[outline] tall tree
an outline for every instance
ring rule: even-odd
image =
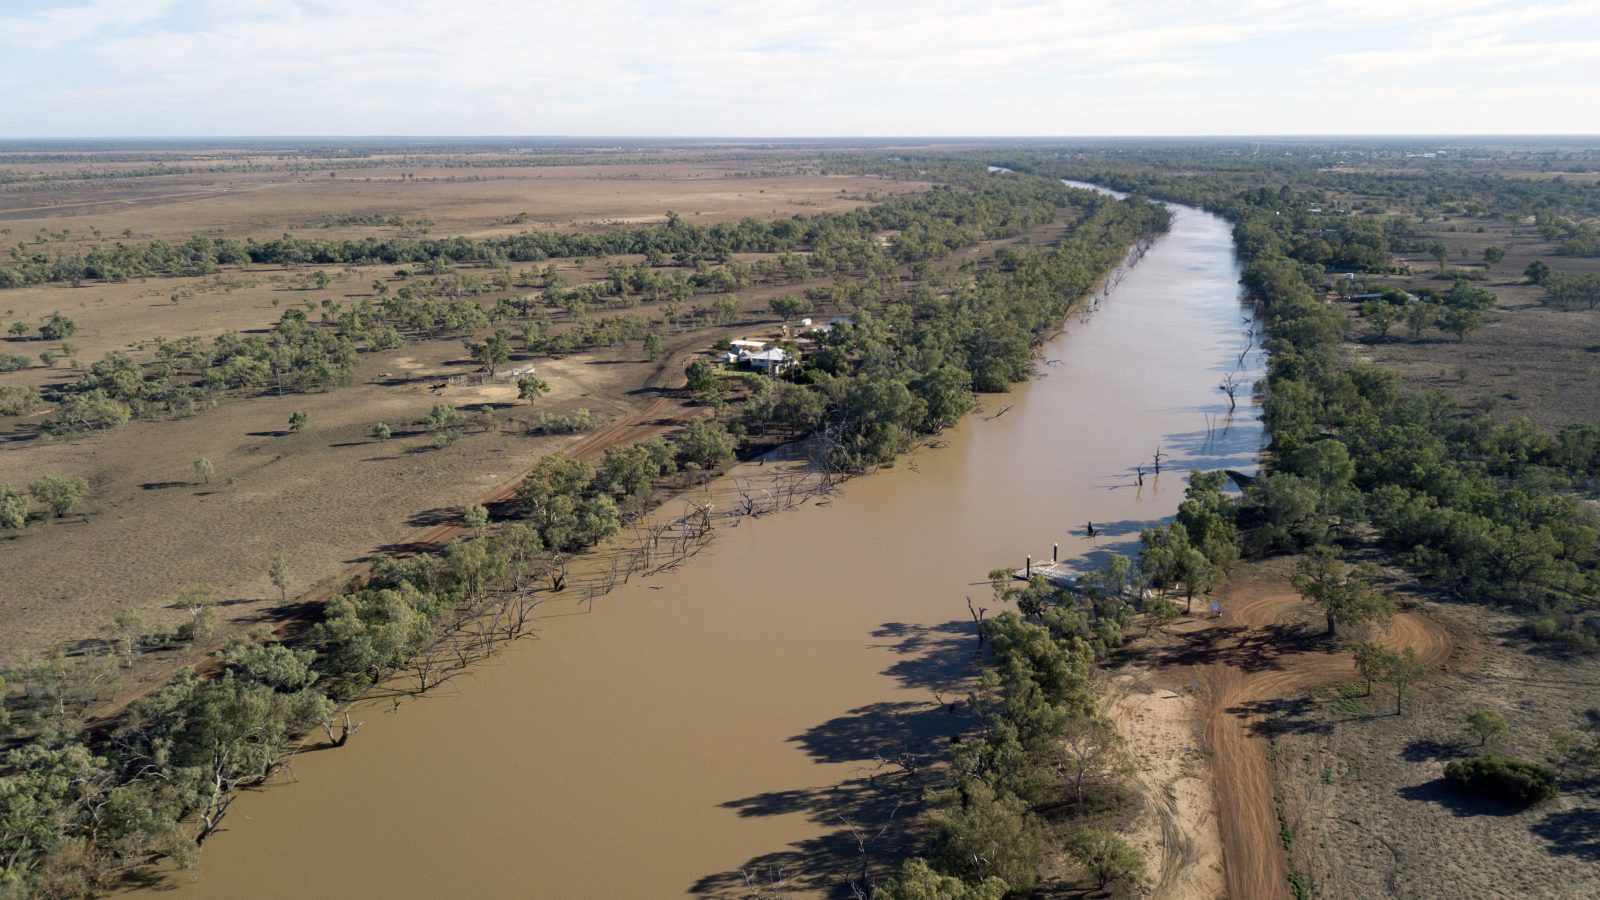
[[[1326,620],[1328,636],[1335,635],[1339,625],[1351,625],[1371,620],[1387,620],[1394,612],[1394,600],[1386,594],[1371,587],[1370,580],[1376,573],[1375,567],[1366,563],[1352,568],[1338,558],[1337,550],[1331,546],[1319,545],[1309,549],[1297,564],[1293,584],[1304,598],[1322,607]]]

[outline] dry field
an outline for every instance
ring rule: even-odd
[[[1438,389],[1462,404],[1481,404],[1503,417],[1525,416],[1544,428],[1557,429],[1573,422],[1600,422],[1600,310],[1566,309],[1541,305],[1544,288],[1527,283],[1521,275],[1530,262],[1542,258],[1553,270],[1576,275],[1600,270],[1600,259],[1562,257],[1530,226],[1473,219],[1452,219],[1423,223],[1425,244],[1437,241],[1451,250],[1450,268],[1482,268],[1482,249],[1492,245],[1506,248],[1507,255],[1480,284],[1498,295],[1499,306],[1487,314],[1485,327],[1463,340],[1430,328],[1414,341],[1403,323],[1396,324],[1386,339],[1379,339],[1364,322],[1355,324],[1360,341],[1347,346],[1353,358],[1395,370],[1414,389]],[[1400,257],[1412,266],[1413,275],[1380,279],[1412,292],[1422,288],[1447,290],[1452,282],[1436,279],[1437,261],[1420,253]],[[1356,317],[1355,304],[1347,304],[1350,316]]]
[[[768,219],[854,209],[868,195],[919,189],[925,185],[870,176],[824,175],[795,159],[688,160],[652,164],[504,166],[500,154],[486,154],[479,169],[468,159],[447,167],[430,158],[412,164],[374,160],[371,168],[321,170],[285,162],[250,160],[226,171],[61,181],[27,181],[0,186],[0,247],[26,242],[29,252],[84,248],[96,242],[110,245],[119,240],[183,239],[196,234],[270,240],[287,232],[302,236],[334,238],[400,234],[402,225],[372,225],[351,221],[359,217],[406,220],[430,236],[491,236],[531,229],[584,230],[622,223],[659,223],[670,210],[697,224],[731,221],[747,217]],[[0,155],[0,170],[30,168],[8,165]]]
[[[1566,662],[1535,656],[1513,637],[1521,622],[1477,607],[1423,603],[1424,612],[1450,625],[1464,643],[1443,670],[1408,698],[1404,715],[1395,715],[1392,690],[1380,688],[1370,698],[1361,696],[1361,685],[1306,693],[1285,703],[1269,729],[1274,743],[1274,773],[1284,800],[1284,815],[1296,835],[1296,864],[1320,897],[1600,897],[1600,814],[1595,811],[1595,789],[1567,783],[1555,799],[1522,811],[1459,795],[1444,785],[1441,773],[1449,760],[1481,752],[1465,730],[1465,714],[1478,707],[1498,710],[1511,726],[1511,735],[1493,749],[1536,762],[1548,751],[1551,728],[1582,729],[1600,696],[1600,663],[1592,659]]]
[[[586,436],[530,437],[524,423],[535,413],[590,409],[598,427],[625,420],[664,398],[664,420],[685,414],[677,392],[685,364],[717,339],[778,332],[767,303],[814,285],[805,282],[741,289],[742,315],[725,326],[665,329],[663,354],[652,362],[637,342],[556,358],[515,353],[509,366],[532,362],[553,390],[534,405],[517,400],[515,385],[435,388],[445,377],[475,370],[458,337],[411,341],[397,350],[362,355],[351,384],[318,393],[225,395],[214,408],[186,418],[135,421],[117,431],[57,438],[40,436],[28,420],[0,419],[0,483],[23,485],[43,475],[83,475],[92,483],[89,499],[65,519],[37,520],[21,532],[0,532],[0,666],[52,647],[93,648],[116,613],[130,608],[148,615],[152,630],[170,630],[188,618],[175,599],[191,585],[211,588],[229,630],[291,614],[270,582],[267,565],[280,552],[290,564],[289,598],[338,581],[375,553],[403,549],[427,528],[458,520],[460,509],[512,483],[546,453],[570,450]],[[156,339],[266,330],[291,306],[372,299],[375,278],[402,285],[389,268],[328,268],[334,280],[323,290],[298,290],[286,269],[252,267],[200,278],[153,278],[122,284],[62,285],[0,291],[0,321],[36,323],[59,309],[80,325],[57,364],[0,375],[0,384],[44,386],[73,380],[70,358],[86,366],[114,349],[151,361]],[[440,206],[388,210],[388,214],[421,215],[479,234],[500,211],[528,210],[535,222],[562,223],[572,218],[649,221],[671,208],[712,219],[857,208],[856,191],[915,186],[819,176],[733,177],[740,167],[730,164],[535,169],[522,181],[383,185],[391,197],[421,188]],[[281,233],[286,215],[312,216],[336,186],[284,182],[243,198],[159,201],[131,210],[75,213],[88,218],[122,215],[144,223],[143,232],[182,235],[214,227],[240,237],[234,226],[265,214],[255,198],[282,196],[263,234]],[[461,440],[438,448],[420,422],[441,401],[466,416]],[[603,260],[560,260],[556,268],[572,286],[604,277]],[[158,653],[130,677],[146,682],[198,650]],[[523,193],[453,206],[444,200],[458,188]],[[0,352],[29,354],[62,349],[60,342],[0,340]],[[961,250],[941,265],[946,269],[994,252],[993,245]],[[197,475],[192,463],[203,456],[216,467],[208,485]],[[1042,243],[1059,236],[1065,223],[1019,238]],[[287,418],[300,409],[310,416],[305,430],[291,434]],[[661,320],[659,306],[647,303],[625,312]],[[370,436],[379,421],[395,430],[387,442]],[[13,211],[11,195],[0,193],[0,220]],[[115,183],[80,182],[90,197]],[[506,292],[476,297],[487,310]],[[557,177],[567,187],[541,193]],[[114,221],[94,218],[105,232]]]

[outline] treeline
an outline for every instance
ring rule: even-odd
[[[1219,585],[1237,554],[1234,504],[1224,492],[1226,478],[1220,473],[1195,472],[1174,523],[1144,532],[1144,549],[1137,563],[1112,553],[1103,568],[1084,574],[1070,591],[1037,576],[1020,586],[1005,568],[990,573],[995,599],[1017,608],[980,624],[980,644],[990,648],[985,668],[969,702],[982,724],[953,743],[943,788],[934,793],[924,817],[928,847],[870,895],[881,900],[920,900],[931,897],[978,900],[1028,894],[1040,881],[1054,842],[1103,889],[1116,880],[1138,885],[1145,875],[1143,856],[1117,833],[1093,825],[1098,815],[1123,803],[1120,786],[1132,765],[1115,725],[1099,713],[1090,684],[1093,667],[1125,644],[1139,615],[1148,629],[1175,621],[1180,610],[1162,594],[1175,587],[1201,593]]]
[[[1296,550],[1352,535],[1369,523],[1396,554],[1460,595],[1513,607],[1535,618],[1538,633],[1583,649],[1593,649],[1595,639],[1571,625],[1569,616],[1600,606],[1600,519],[1570,493],[1596,475],[1596,428],[1580,422],[1552,436],[1523,421],[1500,423],[1484,415],[1467,416],[1439,392],[1405,392],[1396,373],[1372,366],[1343,364],[1338,350],[1348,323],[1338,309],[1320,302],[1321,268],[1295,257],[1292,240],[1240,240],[1245,281],[1271,334],[1269,375],[1261,387],[1274,470],[1250,485],[1239,520],[1243,543],[1252,551]],[[1240,237],[1282,234],[1270,224],[1277,211],[1257,205],[1245,191],[1231,200]]]
[[[1386,209],[1419,213],[1425,210],[1512,221],[1543,214],[1590,216],[1600,214],[1600,195],[1587,180],[1543,176],[1539,163],[1506,155],[1478,160],[1404,160],[1396,153],[1375,153],[1378,148],[1300,145],[1285,153],[1260,152],[1261,146],[1213,144],[1203,145],[1074,147],[1069,154],[1013,153],[995,161],[1016,170],[1039,171],[1044,167],[1068,177],[1129,191],[1142,182],[1150,195],[1192,205],[1225,200],[1245,185],[1292,182],[1303,187],[1306,200],[1330,213],[1345,203],[1371,213]],[[1504,171],[1486,171],[1488,165]]]
[[[42,424],[44,430],[56,433],[121,426],[134,417],[190,414],[209,407],[221,391],[275,389],[279,391],[299,391],[345,384],[352,377],[360,346],[377,350],[400,346],[403,340],[394,328],[353,316],[329,329],[311,322],[303,310],[289,309],[268,334],[248,336],[229,331],[208,342],[193,336],[157,346],[155,363],[144,367],[123,351],[113,351],[92,365],[77,381],[52,391],[58,407]],[[472,323],[479,326],[486,321],[481,308],[469,303],[477,314]],[[18,409],[39,401],[38,395],[17,400]]]
[[[988,663],[969,701],[981,718],[980,726],[953,745],[944,785],[934,793],[923,817],[928,833],[928,853],[907,860],[896,875],[871,893],[882,900],[910,900],[933,897],[973,900],[1028,894],[1039,882],[1047,851],[1047,835],[1093,808],[1095,792],[1124,775],[1129,765],[1114,725],[1098,713],[1089,682],[1094,662],[1122,643],[1133,614],[1129,599],[1138,595],[1126,557],[1113,557],[1110,569],[1087,580],[1077,595],[1051,589],[1041,578],[1021,589],[996,581],[997,598],[1017,601],[1024,614],[1005,612],[980,626],[990,652]],[[1102,887],[1114,879],[1141,880],[1144,866],[1140,855],[1113,833],[1084,827],[1067,836],[1066,848],[1090,869]]]
[[[893,255],[903,263],[935,258],[963,246],[1051,221],[1067,200],[1065,191],[1045,178],[980,182],[983,188],[940,186],[925,192],[895,195],[879,204],[849,212],[766,222],[748,218],[736,223],[695,227],[670,212],[665,226],[597,232],[525,232],[507,237],[479,240],[462,237],[430,239],[394,237],[333,240],[288,236],[263,242],[197,236],[176,244],[159,240],[65,254],[26,253],[0,269],[0,288],[37,284],[95,280],[114,281],[146,276],[189,276],[210,274],[222,267],[255,264],[281,265],[472,264],[491,266],[556,258],[657,253],[691,262],[734,253],[778,253],[798,250],[825,251],[834,244],[853,244],[863,236],[894,230]]]
[[[492,529],[482,508],[465,513],[478,532],[431,554],[379,560],[367,578],[327,602],[319,622],[290,644],[276,640],[269,630],[231,638],[220,652],[221,677],[204,677],[189,669],[139,701],[106,733],[83,733],[78,721],[84,709],[113,685],[117,664],[112,656],[50,657],[25,662],[8,673],[13,683],[0,682],[0,732],[21,740],[0,766],[0,897],[90,897],[113,887],[130,870],[163,859],[192,866],[202,842],[219,828],[239,788],[267,781],[285,767],[287,756],[314,731],[341,746],[361,727],[348,716],[349,702],[385,685],[401,694],[431,690],[527,631],[539,601],[534,582],[564,587],[569,555],[610,537],[648,505],[653,491],[680,472],[712,471],[732,457],[733,439],[717,421],[702,417],[669,442],[660,438],[607,450],[599,468],[562,457],[548,456],[527,476],[519,492],[517,520]],[[120,632],[116,642],[130,657],[140,647],[193,638],[193,627],[169,638]],[[196,623],[205,620],[207,605],[195,605]]]
[[[1137,200],[1115,201],[1078,191],[1075,200],[1092,210],[1057,246],[1019,252],[1001,250],[993,265],[979,270],[973,284],[944,293],[918,288],[900,302],[862,305],[849,323],[830,330],[794,379],[821,394],[823,411],[816,415],[815,404],[799,401],[752,404],[744,421],[749,428],[806,428],[815,418],[830,466],[854,472],[890,462],[920,438],[954,423],[973,406],[973,392],[1003,392],[1032,375],[1035,347],[1049,330],[1060,326],[1071,306],[1137,244],[1165,230],[1170,219],[1164,207]]]
[[[1142,173],[1133,180],[1156,194],[1194,202],[1232,217],[1244,266],[1243,278],[1270,333],[1268,378],[1258,387],[1271,440],[1272,473],[1255,481],[1246,492],[1239,523],[1246,551],[1297,550],[1331,539],[1350,538],[1369,523],[1396,554],[1459,595],[1516,608],[1533,618],[1536,633],[1581,649],[1595,649],[1595,640],[1573,618],[1600,606],[1600,517],[1573,496],[1574,490],[1594,483],[1596,430],[1592,423],[1577,423],[1551,435],[1522,420],[1501,424],[1485,415],[1467,415],[1439,392],[1407,392],[1396,373],[1371,365],[1345,365],[1338,350],[1349,323],[1339,309],[1322,303],[1323,267],[1295,255],[1301,244],[1284,228],[1285,194],[1235,184],[1226,189],[1157,173]],[[1469,318],[1487,305],[1480,289],[1460,286],[1444,297],[1444,309]]]
[[[0,895],[78,897],[105,891],[130,870],[162,859],[190,865],[200,844],[221,825],[238,788],[271,779],[307,732],[321,730],[331,745],[344,744],[361,726],[348,716],[348,702],[385,685],[407,692],[430,690],[525,631],[538,601],[534,583],[562,590],[572,554],[610,537],[650,504],[657,486],[717,468],[733,456],[735,437],[717,417],[700,417],[673,438],[608,449],[601,466],[548,456],[523,480],[515,521],[494,529],[482,508],[468,508],[463,519],[477,532],[435,553],[379,561],[365,580],[350,585],[327,604],[318,623],[290,644],[263,633],[233,638],[222,651],[220,678],[188,672],[135,703],[109,733],[83,734],[77,725],[84,710],[115,681],[112,656],[48,657],[12,670],[4,717],[28,742],[7,755],[0,783]],[[1002,390],[1030,373],[1035,343],[1130,246],[1166,227],[1166,212],[1157,205],[1060,192],[1040,184],[1037,193],[1092,210],[1059,246],[1005,256],[952,295],[920,291],[910,301],[862,311],[855,325],[839,329],[806,383],[775,386],[769,411],[796,407],[799,427],[814,419],[837,467],[854,469],[888,461],[916,437],[950,424],[973,405],[972,390]],[[1019,803],[1036,801],[1034,774],[1055,763],[1043,755],[1030,762],[1011,758],[1012,748],[1048,755],[1054,736],[1081,728],[1114,743],[1114,733],[1085,705],[1087,661],[1120,640],[1127,614],[1123,588],[1109,584],[1092,620],[1065,602],[1041,603],[1036,623],[1005,616],[987,631],[1005,663],[985,689],[995,752],[975,751],[941,803],[951,840],[978,840],[991,823],[1020,824],[1019,837],[1031,841],[1029,820],[1009,818]],[[127,365],[106,365],[80,395],[131,396],[149,388]],[[961,876],[1028,878],[1010,861],[1033,852],[1003,836],[988,843],[1005,854]],[[193,638],[199,626],[153,642],[119,624],[117,644],[130,659],[137,647]],[[691,514],[681,524],[680,542],[710,531]],[[279,323],[287,333],[314,328],[298,314]],[[270,570],[281,590],[287,585],[281,556]],[[195,603],[195,622],[206,621],[207,603]],[[1015,718],[1039,719],[1019,731]],[[186,351],[173,350],[174,368]]]

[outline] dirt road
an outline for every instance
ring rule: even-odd
[[[1185,640],[1163,655],[1154,671],[1155,681],[1180,689],[1191,686],[1200,690],[1205,742],[1213,765],[1227,897],[1245,900],[1289,897],[1288,870],[1280,835],[1264,725],[1273,701],[1314,686],[1357,679],[1349,650],[1331,647],[1314,624],[1307,626],[1303,599],[1280,579],[1252,578],[1239,581],[1217,595],[1225,614],[1220,618],[1202,618],[1173,630]],[[1420,613],[1402,613],[1396,616],[1381,641],[1392,648],[1411,647],[1432,666],[1445,661],[1452,645],[1445,627]]]

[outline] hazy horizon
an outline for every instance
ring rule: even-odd
[[[11,0],[0,15],[0,84],[10,105],[0,137],[20,139],[526,135],[793,138],[802,137],[1280,137],[1578,136],[1600,133],[1600,3],[1458,0],[1447,7],[1423,0],[1245,0],[1224,5],[1155,0],[1117,6],[1083,2],[999,2],[980,9],[956,2],[802,0],[782,6],[558,0],[535,7],[512,0],[280,0]]]

